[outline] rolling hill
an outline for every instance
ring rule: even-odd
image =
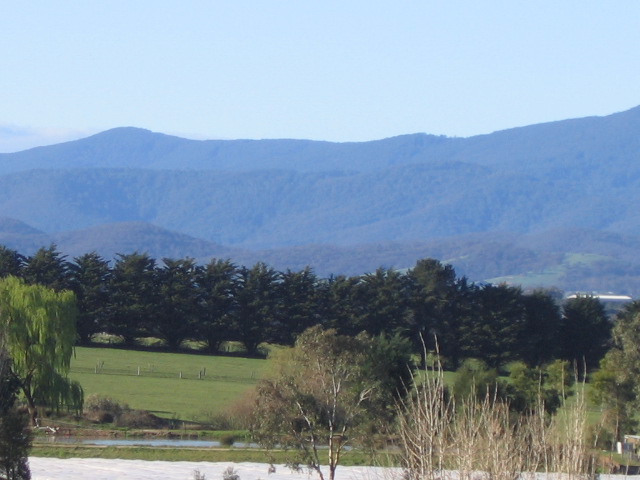
[[[299,140],[264,140],[194,141],[133,128],[117,128],[80,140],[0,156],[0,238],[0,242],[29,255],[38,247],[54,242],[64,253],[73,256],[95,250],[110,259],[116,253],[145,250],[155,257],[231,258],[241,264],[263,260],[281,269],[312,265],[321,274],[362,273],[380,266],[411,267],[419,257],[430,256],[451,262],[458,272],[478,280],[529,275],[531,282],[553,283],[562,288],[610,290],[640,293],[636,255],[640,236],[640,107],[608,116],[584,118],[523,127],[470,138],[454,138],[415,134],[362,143],[336,143]]]

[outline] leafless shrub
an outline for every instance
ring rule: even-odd
[[[400,404],[399,429],[406,476],[409,480],[514,480],[542,471],[559,475],[562,480],[586,480],[592,476],[594,463],[588,454],[585,438],[586,414],[584,391],[576,393],[570,405],[565,405],[555,417],[551,418],[544,411],[544,402],[540,399],[536,410],[525,414],[516,414],[509,409],[508,403],[498,399],[496,393],[487,391],[483,399],[474,392],[456,403],[447,395],[440,366],[415,389],[414,396]]]
[[[123,412],[128,410],[128,406],[120,404],[119,402],[110,397],[97,394],[92,394],[84,401],[84,407],[85,417],[89,420],[98,423],[111,423],[117,420],[117,419]]]
[[[553,418],[549,426],[548,439],[550,454],[551,471],[562,473],[562,478],[566,480],[585,479],[593,475],[594,471],[594,459],[589,455],[586,443],[586,400],[583,386],[578,391],[573,399],[573,404],[563,410]]]
[[[229,407],[226,413],[228,414],[231,420],[233,428],[239,430],[248,429],[252,422],[252,418],[255,402],[256,391],[253,388],[248,390]]]
[[[233,405],[226,409],[220,411],[208,410],[201,411],[198,418],[203,423],[207,424],[211,429],[218,430],[242,430],[249,429],[251,425],[252,416],[255,400],[255,390],[251,389],[243,394],[240,398],[235,401]]]
[[[209,410],[202,410],[197,418],[199,422],[207,425],[207,427],[213,430],[236,430],[234,419],[226,412],[224,412]]]
[[[451,439],[447,461],[447,467],[457,472],[460,480],[473,480],[479,478],[495,480],[515,480],[527,467],[527,450],[522,448],[523,438],[527,433],[526,424],[519,419],[513,420],[508,404],[499,400],[494,392],[487,391],[484,398],[480,398],[473,392],[456,406],[455,414],[449,427]]]
[[[427,371],[427,375],[424,381],[408,399],[402,401],[400,405],[401,415],[399,415],[400,445],[404,453],[404,465],[409,480],[438,480],[443,473],[445,465],[445,456],[451,444],[450,426],[454,411],[453,400],[447,396],[441,364],[437,362],[433,372]]]
[[[202,473],[197,469],[193,471],[193,480],[206,480],[206,475]]]
[[[228,466],[223,472],[223,480],[240,480],[240,477],[236,470],[231,466]]]
[[[168,425],[168,421],[150,413],[151,412],[140,410],[129,410],[122,413],[116,420],[115,425],[119,427],[134,428],[166,428]]]

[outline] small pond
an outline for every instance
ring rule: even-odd
[[[128,438],[124,439],[116,438],[95,438],[87,437],[57,436],[54,435],[45,437],[45,439],[37,438],[41,443],[62,444],[92,445],[103,446],[139,446],[162,447],[185,448],[198,448],[221,447],[220,441],[210,440],[170,439],[160,439]],[[232,447],[241,448],[258,448],[257,444],[253,443],[235,442]]]

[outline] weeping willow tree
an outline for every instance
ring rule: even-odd
[[[32,423],[36,426],[38,418],[37,406],[44,406],[59,411],[64,407],[80,412],[83,402],[83,392],[79,384],[68,379],[67,375],[69,370],[76,334],[76,323],[77,311],[74,293],[67,291],[58,292],[40,285],[28,285],[18,278],[10,276],[0,280],[0,324],[2,328],[6,350],[12,361],[12,370],[19,384],[28,408]]]

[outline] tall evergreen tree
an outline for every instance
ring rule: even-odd
[[[583,364],[589,369],[596,367],[610,346],[612,323],[607,317],[604,307],[597,298],[589,296],[580,296],[566,300],[562,308],[562,319],[559,332],[560,340],[560,357],[572,362],[576,362],[581,368]]]
[[[465,332],[469,325],[476,325],[479,308],[478,303],[478,287],[474,284],[469,282],[463,277],[456,281],[446,300],[439,304],[438,313],[436,317],[427,342],[435,340],[439,352],[448,368],[457,368],[461,360],[467,356],[468,340],[465,336]]]
[[[359,329],[375,336],[382,334],[391,334],[401,329],[405,331],[410,323],[409,294],[408,284],[404,275],[397,271],[390,269],[378,268],[374,273],[364,275],[358,285],[360,292],[359,298],[366,306],[363,310],[363,315],[358,319]]]
[[[491,367],[496,368],[500,367],[510,360],[517,358],[517,349],[525,323],[525,309],[520,288],[503,285],[486,285],[477,290],[475,306],[475,315],[469,316],[462,330],[463,350],[466,358],[477,358],[485,362]]]
[[[195,337],[196,318],[198,313],[198,291],[196,287],[197,278],[196,274],[197,268],[194,260],[189,258],[177,260],[163,258],[164,267],[157,271],[159,290],[159,303],[155,320],[151,323],[149,328],[152,335],[162,339],[166,342],[170,349],[177,350],[185,339]]]
[[[26,258],[15,250],[9,248],[0,244],[0,279],[10,275],[12,276],[21,277],[23,273],[22,270],[25,264]]]
[[[198,293],[200,312],[196,328],[198,337],[206,341],[209,352],[213,353],[218,351],[222,342],[232,339],[232,321],[236,306],[236,297],[238,289],[237,267],[229,260],[213,259],[206,265],[198,270],[197,277]]]
[[[250,355],[258,355],[258,346],[263,342],[272,340],[274,321],[276,317],[279,300],[277,296],[278,292],[279,275],[276,271],[262,262],[259,262],[250,269],[243,267],[239,269],[238,279],[239,283],[236,298],[236,308],[233,313],[233,324],[235,337],[242,342]]]
[[[407,276],[410,292],[410,304],[412,311],[411,321],[407,334],[412,341],[417,352],[424,352],[423,341],[429,349],[435,348],[436,336],[442,335],[441,342],[446,335],[447,324],[451,323],[452,307],[451,303],[456,294],[456,275],[452,266],[443,264],[437,260],[428,258],[419,260],[413,269],[408,272]]]
[[[559,349],[558,341],[561,318],[560,308],[556,301],[551,294],[543,290],[536,290],[531,293],[523,296],[525,312],[525,319],[518,348],[518,357],[531,367],[541,366],[557,357]]]
[[[113,308],[109,326],[109,333],[122,336],[126,344],[133,345],[135,337],[148,336],[158,311],[159,297],[155,260],[145,253],[135,252],[131,254],[119,254],[112,271],[110,288]]]
[[[70,267],[71,284],[77,298],[79,314],[77,324],[78,339],[80,343],[86,345],[91,342],[92,335],[102,332],[107,331],[110,315],[110,281],[111,271],[108,262],[95,252],[91,252],[76,258]]]
[[[22,271],[23,277],[28,284],[39,284],[58,291],[71,289],[69,265],[65,256],[58,251],[56,245],[52,244],[47,248],[42,247],[32,256],[27,258],[26,263]]]
[[[278,313],[272,340],[276,343],[287,345],[292,345],[296,337],[310,327],[322,323],[322,317],[319,311],[319,294],[318,279],[309,266],[300,271],[296,272],[289,270],[281,274]]]
[[[360,281],[360,277],[349,277],[340,275],[328,279],[323,289],[323,296],[325,304],[326,320],[327,326],[335,329],[340,335],[356,335],[359,331],[358,319],[362,317],[366,305],[358,297],[361,291],[357,288]]]

